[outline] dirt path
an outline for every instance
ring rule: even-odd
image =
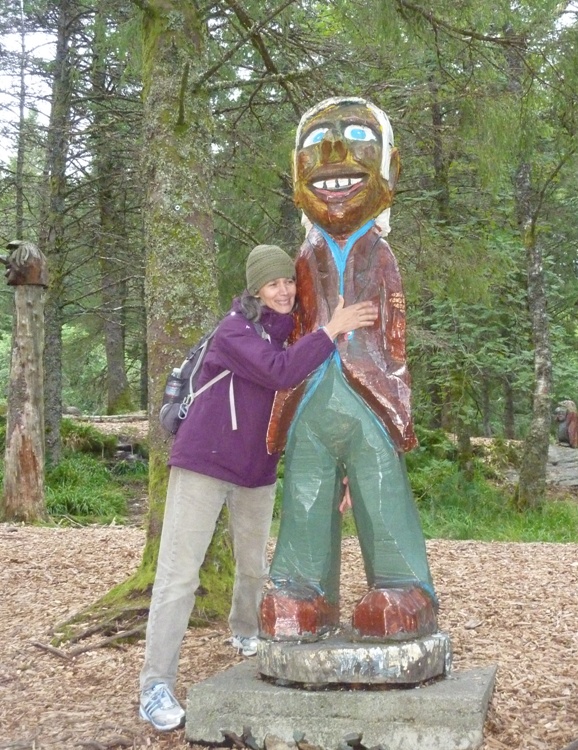
[[[52,627],[124,579],[139,563],[145,536],[140,528],[117,527],[72,529],[0,526],[0,750],[48,750],[134,748],[189,748],[182,731],[160,736],[137,718],[137,683],[143,652],[143,642],[114,649],[96,649],[72,658],[62,658],[46,650]],[[436,587],[441,600],[440,625],[452,638],[455,669],[498,664],[497,684],[486,728],[485,750],[560,750],[578,735],[578,545],[520,544],[432,541],[427,543]],[[184,643],[177,693],[184,700],[187,686],[239,661],[226,642],[227,628],[220,626],[189,632]],[[353,603],[364,592],[363,575],[356,539],[344,541],[343,564],[343,617],[349,614]]]

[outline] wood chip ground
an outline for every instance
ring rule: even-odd
[[[145,537],[142,529],[131,527],[47,528],[0,525],[0,529],[0,750],[45,750],[133,748],[190,748],[182,730],[160,736],[138,718],[138,677],[143,655],[143,642],[116,648],[98,648],[67,659],[47,649],[52,627],[99,597],[138,567]],[[427,543],[435,583],[441,601],[440,626],[452,636],[455,670],[497,664],[497,683],[486,725],[484,750],[560,750],[578,737],[578,544],[525,544],[431,541]],[[240,661],[226,642],[228,632],[224,625],[189,631],[184,642],[177,693],[184,700],[188,686]],[[343,616],[365,590],[357,540],[348,538],[343,545]]]

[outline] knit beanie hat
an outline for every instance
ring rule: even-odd
[[[254,296],[263,285],[277,278],[295,278],[294,262],[287,253],[277,246],[271,245],[257,245],[250,253],[246,262],[246,271],[247,291]]]

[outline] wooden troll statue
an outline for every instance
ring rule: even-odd
[[[261,604],[261,638],[277,640],[315,640],[339,625],[341,525],[340,503],[343,496],[343,479],[347,477],[369,591],[356,605],[352,618],[354,638],[408,640],[437,632],[436,601],[417,509],[408,483],[403,453],[416,445],[410,410],[410,383],[405,354],[405,300],[397,262],[383,235],[389,230],[389,211],[400,168],[389,119],[381,110],[361,98],[334,98],[323,101],[304,115],[298,127],[294,157],[294,197],[309,229],[296,261],[298,309],[296,313],[297,337],[328,323],[341,294],[347,304],[369,299],[378,305],[379,317],[373,326],[338,337],[335,355],[295,390],[277,394],[268,436],[270,451],[286,448],[284,488],[280,532],[270,571],[272,586],[266,593]]]
[[[571,400],[564,400],[559,403],[555,411],[555,418],[558,423],[558,432],[557,436],[559,444],[567,445],[573,448],[578,448],[578,417],[577,408],[575,402]]]

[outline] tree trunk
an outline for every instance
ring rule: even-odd
[[[438,219],[441,224],[447,225],[450,221],[450,202],[449,173],[450,161],[445,153],[443,139],[443,114],[438,95],[438,85],[433,74],[429,76],[429,89],[432,97],[431,108],[433,151],[434,181],[435,200],[437,208]]]
[[[20,28],[20,44],[21,54],[19,70],[20,77],[19,86],[19,116],[17,149],[15,183],[16,199],[16,214],[15,218],[16,230],[16,240],[24,240],[24,172],[25,150],[25,131],[26,83],[26,47],[24,13],[21,5]]]
[[[13,243],[17,246],[8,263],[8,283],[15,285],[13,337],[7,410],[4,487],[0,516],[3,520],[31,523],[45,520],[44,476],[44,400],[43,395],[44,291],[47,279],[45,259],[32,243]]]
[[[515,424],[514,395],[513,383],[515,378],[510,374],[506,374],[503,379],[504,399],[504,410],[503,414],[504,434],[506,439],[516,439]]]
[[[549,328],[546,306],[546,285],[541,248],[536,235],[536,212],[531,173],[531,137],[535,124],[529,123],[524,115],[527,68],[522,48],[518,42],[518,48],[507,48],[505,53],[508,64],[508,87],[517,99],[521,114],[520,151],[518,165],[514,180],[514,190],[517,222],[526,253],[527,297],[534,348],[534,383],[532,417],[529,430],[525,440],[521,463],[519,482],[514,495],[514,503],[519,510],[537,507],[543,502],[545,493],[549,437],[551,423],[550,404],[552,385],[552,367]],[[512,27],[505,29],[506,36],[513,34]]]
[[[158,420],[167,371],[192,342],[214,322],[218,305],[212,213],[210,200],[211,168],[210,142],[212,122],[208,99],[205,93],[191,94],[191,82],[205,60],[205,30],[198,21],[196,8],[187,0],[157,0],[148,4],[143,23],[144,59],[144,102],[143,167],[146,192],[143,214],[145,218],[147,337],[149,385],[149,436],[150,454],[149,513],[145,559],[155,559],[163,516],[167,473],[166,465],[168,445]]]
[[[73,0],[62,0],[57,4],[58,26],[50,118],[48,128],[46,158],[43,177],[45,191],[40,219],[39,247],[48,260],[51,282],[46,299],[44,364],[46,413],[45,418],[46,440],[46,457],[49,464],[55,465],[59,462],[61,450],[60,427],[62,412],[62,306],[64,299],[64,228],[67,156],[70,143],[70,118],[73,74],[74,68],[72,37],[80,16]]]
[[[98,8],[93,45],[92,89],[94,103],[94,135],[93,139],[94,161],[100,222],[97,240],[99,248],[99,262],[101,275],[102,319],[107,367],[106,372],[107,394],[107,414],[129,413],[134,407],[125,366],[125,348],[124,307],[126,299],[126,281],[127,265],[122,258],[123,247],[128,245],[118,203],[117,177],[121,160],[117,154],[115,134],[105,110],[111,92],[107,91],[105,60],[105,20],[103,10]]]
[[[205,63],[206,30],[189,0],[155,0],[144,15],[144,98],[145,106],[143,148],[144,181],[147,188],[144,208],[146,260],[147,347],[149,380],[149,509],[147,535],[141,570],[151,583],[154,577],[164,510],[167,474],[166,462],[168,445],[158,420],[167,371],[196,338],[214,323],[218,308],[217,280],[211,201],[212,162],[210,149],[212,120],[208,96],[204,91],[193,92],[191,84]],[[201,574],[201,585],[208,593],[197,603],[208,615],[225,616],[229,609],[231,576],[223,575],[224,588],[218,592],[209,581],[215,570],[231,568],[222,558],[230,553],[217,532]]]
[[[481,394],[481,405],[483,430],[484,436],[489,438],[492,437],[491,414],[491,396],[490,391],[491,385],[488,371],[482,371]]]
[[[551,423],[552,362],[548,319],[546,305],[546,286],[541,248],[536,236],[535,223],[530,211],[531,184],[530,179],[530,165],[524,162],[519,169],[516,178],[516,192],[519,221],[523,234],[527,263],[528,303],[534,348],[534,384],[532,417],[529,431],[524,443],[519,482],[514,498],[516,506],[521,510],[538,506],[543,502],[545,493],[549,439]]]
[[[193,94],[191,82],[204,63],[206,30],[199,21],[194,5],[187,0],[150,0],[143,16],[144,70],[144,99],[143,176],[146,192],[143,212],[145,219],[147,329],[147,348],[149,371],[149,507],[146,542],[140,567],[132,577],[90,607],[93,618],[104,610],[107,618],[117,617],[126,623],[131,614],[146,615],[157,562],[166,493],[168,440],[161,430],[158,418],[167,372],[184,354],[192,342],[216,322],[218,305],[216,267],[211,204],[211,162],[210,141],[212,122],[208,98],[204,92]],[[220,524],[201,572],[202,597],[197,597],[196,618],[226,617],[230,607],[232,570],[229,545]],[[86,620],[87,612],[82,612],[77,619]]]

